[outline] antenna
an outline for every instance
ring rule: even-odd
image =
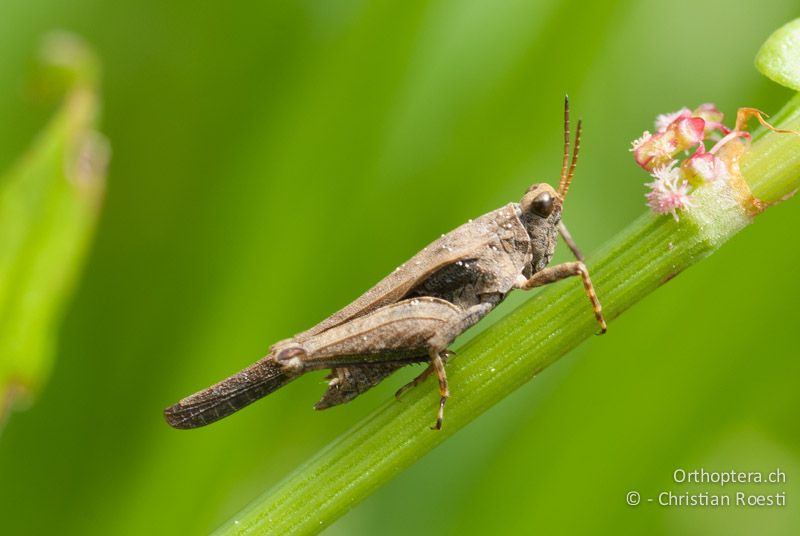
[[[567,95],[565,99],[564,124],[564,151],[562,164],[561,179],[559,185],[558,191],[563,200],[566,195],[573,178],[578,159],[582,132],[582,120],[578,121],[575,143],[572,153],[572,157],[568,168],[569,141],[570,135],[569,100]]]
[[[564,145],[562,165],[559,187],[559,192],[561,192],[564,185],[566,183],[568,171],[568,164],[570,140],[570,129],[569,106],[569,99],[568,95],[565,95],[564,112]]]

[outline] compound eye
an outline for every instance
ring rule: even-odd
[[[552,213],[554,206],[554,201],[552,196],[547,192],[543,192],[535,197],[531,204],[531,211],[542,218],[547,218]]]

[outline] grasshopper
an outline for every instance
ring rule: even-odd
[[[440,396],[435,429],[442,428],[445,403],[450,396],[444,362],[452,354],[447,348],[458,336],[478,322],[498,305],[514,289],[529,290],[573,276],[580,276],[603,334],[606,330],[606,323],[582,256],[561,220],[562,207],[578,161],[582,124],[578,122],[574,146],[570,160],[569,101],[566,97],[564,112],[564,148],[560,182],[557,190],[546,183],[533,184],[518,203],[511,203],[462,225],[429,245],[353,302],[310,329],[273,345],[268,355],[240,372],[167,408],[163,414],[171,426],[182,429],[204,426],[229,415],[272,392],[309,371],[331,368],[327,390],[315,407],[320,410],[349,401],[376,385],[399,368],[415,363],[428,363],[427,369],[397,392],[397,396],[420,383],[433,373],[437,375]],[[559,233],[578,260],[549,267]]]

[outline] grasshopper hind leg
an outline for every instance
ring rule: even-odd
[[[407,392],[421,384],[434,372],[434,368],[432,364],[429,364],[422,373],[421,373],[412,380],[397,390],[394,397],[399,401],[401,401],[403,395]],[[448,350],[444,350],[442,357],[443,361],[446,363],[449,358],[455,354],[455,352]]]
[[[425,370],[411,381],[399,389],[395,394],[395,398],[399,401],[404,393],[422,383],[435,371],[439,382],[440,402],[435,426],[431,429],[441,430],[443,422],[444,412],[444,408],[446,401],[449,397],[449,389],[444,365],[446,358],[453,354],[449,350],[439,351],[435,350],[431,350],[430,355],[431,362]]]
[[[442,356],[443,353],[432,349],[431,354],[431,364],[437,375],[439,383],[440,402],[435,426],[431,429],[441,430],[443,422],[444,412],[444,407],[446,402],[449,397],[449,389]]]
[[[440,397],[435,429],[441,429],[445,402],[450,395],[443,362],[449,354],[447,348],[457,336],[476,323],[494,307],[493,301],[477,304],[465,310],[443,299],[430,296],[421,296],[403,300],[331,329],[303,342],[301,346],[304,355],[294,355],[294,346],[286,344],[288,350],[273,348],[279,361],[287,367],[296,360],[303,371],[325,368],[332,368],[328,390],[314,408],[323,409],[347,402],[374,386],[401,367],[412,363],[429,362],[431,369],[411,384],[419,384],[434,371],[438,377]]]
[[[474,325],[494,308],[494,303],[489,301],[474,305],[466,310],[458,317],[446,324],[428,341],[430,364],[420,375],[397,391],[395,395],[398,399],[404,393],[423,382],[435,371],[438,380],[440,399],[435,426],[431,429],[442,430],[445,403],[450,396],[444,361],[454,353],[446,348],[459,335]]]

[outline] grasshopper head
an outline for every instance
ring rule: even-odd
[[[544,223],[557,224],[560,218],[563,200],[562,197],[553,187],[546,183],[539,183],[531,186],[527,191],[520,202],[520,207],[523,220],[527,227]]]
[[[520,218],[530,238],[532,257],[530,261],[530,273],[526,273],[526,276],[541,270],[550,262],[556,246],[558,227],[561,217],[563,198],[553,187],[546,183],[532,185],[523,197],[519,205],[520,211]]]

